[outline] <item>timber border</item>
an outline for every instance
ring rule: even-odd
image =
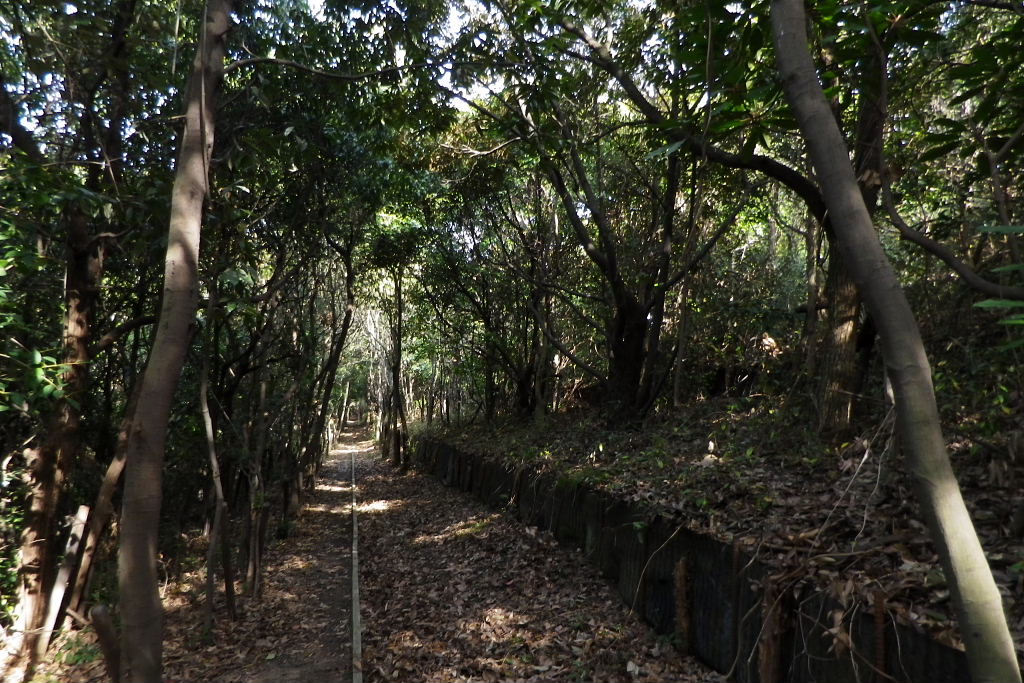
[[[671,638],[682,653],[689,654],[739,683],[856,683],[889,682],[970,683],[965,654],[900,623],[886,609],[881,595],[870,609],[846,609],[830,597],[772,579],[772,571],[743,548],[685,528],[664,517],[581,482],[479,456],[438,441],[418,439],[412,445],[412,466],[495,507],[507,509],[524,523],[548,530],[563,544],[577,547],[612,582],[621,598],[658,632]]]

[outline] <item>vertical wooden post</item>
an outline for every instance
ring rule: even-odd
[[[51,593],[46,619],[43,626],[44,630],[36,645],[37,658],[42,659],[48,648],[57,624],[59,623],[65,607],[68,583],[72,581],[79,562],[83,537],[90,510],[89,506],[80,505],[72,524],[65,550],[64,557]]]

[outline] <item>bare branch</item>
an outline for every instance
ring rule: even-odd
[[[709,254],[711,250],[724,234],[734,226],[738,214],[744,207],[752,189],[748,184],[743,195],[734,208],[733,212],[721,223],[713,235],[679,272],[668,281],[665,286],[666,292],[674,287],[691,272],[695,269],[698,264]]]
[[[910,227],[898,212],[894,203],[890,184],[886,182],[882,189],[883,202],[892,223],[903,237],[936,256],[953,269],[968,286],[987,295],[1003,299],[1024,300],[1024,288],[999,285],[983,278],[976,273],[947,247]]]
[[[570,350],[557,338],[549,327],[546,321],[531,301],[528,305],[544,335],[554,346],[576,366],[602,383],[606,381],[606,377],[590,364],[580,358]]]
[[[144,326],[156,323],[157,319],[157,315],[143,315],[119,325],[99,339],[89,350],[90,357],[94,357],[106,350],[124,336],[129,333]]]
[[[522,139],[517,136],[506,141],[488,150],[475,150],[467,147],[457,148],[453,146],[445,144],[439,145],[443,148],[473,157],[489,156]]]

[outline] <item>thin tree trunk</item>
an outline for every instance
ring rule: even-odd
[[[88,382],[90,328],[99,291],[102,257],[92,239],[85,214],[75,207],[68,212],[68,253],[65,290],[66,316],[64,331],[64,361],[69,369],[62,374],[66,396],[58,401],[42,442],[38,447],[26,450],[29,487],[31,494],[20,550],[18,612],[13,632],[19,636],[8,645],[8,649],[21,651],[27,671],[31,672],[41,650],[38,644],[46,618],[55,569],[55,559],[59,553],[57,517],[62,499],[80,444],[81,411],[80,407]]]
[[[689,281],[683,283],[677,293],[676,304],[678,321],[676,328],[676,346],[672,365],[673,369],[672,402],[673,407],[679,407],[683,405],[683,389],[684,383],[687,378],[683,361],[686,355],[691,315],[688,299],[690,287]]]
[[[208,171],[213,142],[216,91],[221,79],[225,49],[225,38],[230,26],[230,0],[209,0],[199,47],[185,97],[185,127],[171,198],[171,214],[164,274],[164,288],[160,319],[146,369],[142,378],[138,404],[133,415],[125,451],[127,463],[119,554],[119,587],[122,634],[123,678],[128,682],[160,683],[162,676],[162,608],[158,591],[157,544],[161,502],[162,474],[167,427],[173,398],[183,365],[198,299],[198,259],[203,207],[208,185]]]
[[[37,644],[37,657],[41,660],[45,654],[64,614],[68,593],[67,589],[69,584],[73,579],[81,554],[81,541],[89,513],[89,507],[85,505],[80,505],[73,522],[68,537],[61,566],[49,596],[49,604],[42,634]]]
[[[122,476],[125,464],[125,447],[131,422],[130,417],[137,403],[140,385],[136,385],[131,390],[126,407],[125,416],[122,420],[114,455],[105,473],[88,521],[88,529],[81,561],[76,575],[74,587],[68,607],[81,615],[85,613],[84,605],[91,581],[92,567],[102,536],[114,511],[113,506],[113,497]]]
[[[803,361],[805,376],[814,377],[817,371],[819,345],[817,337],[818,325],[819,288],[818,275],[818,265],[819,239],[822,229],[817,221],[809,213],[804,220],[805,231],[806,269],[807,292],[805,325],[803,331],[804,353]]]
[[[249,507],[248,526],[248,544],[246,576],[246,592],[257,599],[261,596],[262,584],[262,553],[265,535],[265,512],[269,507],[266,491],[264,472],[264,454],[266,442],[266,400],[267,388],[265,380],[260,380],[254,427],[253,447],[250,457]]]
[[[348,419],[350,389],[351,381],[347,379],[345,387],[340,422],[340,429],[344,430],[346,427]]]
[[[808,48],[803,0],[772,0],[772,20],[778,68],[785,91],[805,139],[836,235],[839,247],[875,321],[880,334],[883,359],[893,387],[897,414],[897,425],[920,505],[949,583],[965,643],[969,668],[975,683],[1021,681],[1020,671],[999,593],[950,464],[940,424],[929,365],[919,328],[891,264],[883,251],[849,159],[849,153],[823,93]]]
[[[225,499],[216,447],[216,437],[209,405],[209,380],[211,357],[216,351],[215,337],[211,326],[209,336],[211,342],[203,354],[199,383],[199,399],[201,416],[203,421],[214,496],[215,507],[207,554],[206,595],[206,603],[204,607],[204,637],[212,642],[214,622],[215,568],[217,550],[226,538],[225,528],[228,520],[228,512]],[[225,594],[229,615],[234,615],[233,594],[233,583],[230,570],[229,552],[222,555],[224,562]],[[217,293],[215,285],[208,300],[206,320],[211,323],[216,309]]]
[[[301,459],[304,465],[313,465],[312,469],[303,473],[313,477],[318,473],[321,462],[321,446],[324,430],[330,410],[330,400],[333,393],[342,352],[346,344],[355,311],[355,273],[352,259],[355,235],[351,234],[350,239],[344,246],[338,245],[335,249],[342,259],[345,270],[345,309],[340,328],[332,342],[330,353],[322,372],[323,382],[319,410],[311,431],[304,443],[303,453]]]
[[[55,558],[58,553],[57,515],[80,445],[81,404],[87,390],[90,355],[88,348],[95,308],[99,297],[103,273],[103,242],[91,234],[88,218],[79,206],[72,204],[67,212],[68,234],[65,297],[64,362],[68,369],[63,373],[64,395],[57,402],[39,447],[26,451],[31,498],[23,532],[19,564],[18,606],[12,639],[4,646],[5,654],[16,658],[21,654],[29,677],[36,660],[35,653],[45,654],[46,644],[41,648],[37,645],[52,587]],[[99,65],[100,71],[108,73],[112,83],[113,105],[109,113],[109,124],[101,142],[97,140],[95,128],[90,124],[95,114],[89,110],[83,112],[79,129],[84,149],[91,151],[102,146],[109,164],[109,172],[116,182],[120,179],[122,132],[129,87],[127,33],[135,14],[135,0],[121,0],[113,5],[113,15],[105,63]],[[0,73],[0,127],[33,162],[44,166],[49,160],[33,136],[18,120],[16,104],[5,88]],[[93,165],[87,170],[85,188],[100,193],[104,178]],[[0,667],[6,672],[17,661],[4,661]],[[39,232],[40,255],[44,253],[42,237]]]

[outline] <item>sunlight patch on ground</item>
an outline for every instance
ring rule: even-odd
[[[348,443],[344,445],[340,444],[336,447],[330,450],[330,455],[348,455],[354,453],[368,453],[372,451],[375,443],[371,440]]]
[[[483,621],[495,627],[504,627],[508,628],[525,625],[530,621],[528,617],[510,610],[500,607],[493,607],[485,611]]]
[[[320,490],[330,492],[349,492],[352,488],[348,485],[321,484],[316,487]]]
[[[348,514],[351,510],[350,504],[338,505],[330,505],[318,503],[309,503],[304,508],[304,512],[316,512],[334,514]]]
[[[306,569],[312,566],[311,562],[302,558],[293,556],[288,558],[282,565],[285,569]]]
[[[379,500],[361,504],[356,508],[359,513],[377,513],[386,511],[396,507],[395,501]]]
[[[413,544],[417,545],[438,544],[454,538],[459,538],[478,535],[484,532],[500,515],[496,513],[487,515],[477,515],[450,525],[438,533],[434,534],[422,534],[413,539]]]

